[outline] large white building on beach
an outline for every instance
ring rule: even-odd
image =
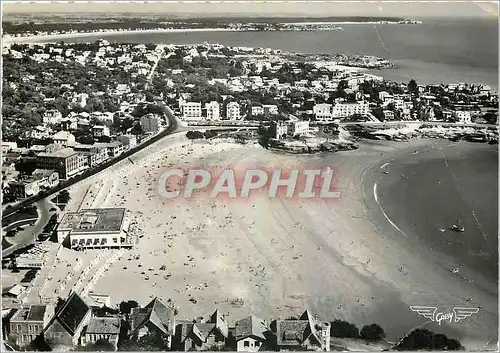
[[[111,248],[134,247],[136,239],[128,234],[130,222],[126,209],[122,208],[101,208],[99,209],[86,209],[76,212],[66,213],[63,217],[57,229],[57,236],[58,242],[73,249],[100,248]]]

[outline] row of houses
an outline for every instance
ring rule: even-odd
[[[108,126],[114,122],[115,114],[110,112],[77,113],[71,112],[67,117],[63,118],[61,112],[60,111],[53,109],[46,111],[43,116],[43,124],[57,125],[60,126],[61,130],[53,135],[35,136],[31,135],[29,136],[34,138],[47,137],[52,138],[56,141],[67,139],[66,135],[79,129],[86,128],[90,130],[92,134],[92,136],[96,138],[104,136],[110,136],[110,130]],[[164,125],[160,116],[156,114],[148,114],[141,117],[140,124],[144,132],[149,133],[157,133],[162,127]],[[98,120],[103,124],[91,124],[90,119],[94,119]],[[45,128],[44,131],[50,132],[50,129]]]
[[[262,319],[252,315],[235,321],[233,325],[229,324],[226,317],[218,309],[205,318],[201,317],[190,320],[177,319],[178,311],[170,304],[165,304],[160,298],[155,298],[145,306],[132,308],[129,314],[121,313],[116,310],[108,310],[103,315],[103,305],[109,305],[109,297],[103,301],[106,296],[97,296],[91,293],[85,299],[73,291],[67,299],[56,308],[49,305],[30,305],[19,309],[10,316],[5,334],[8,341],[23,347],[40,338],[53,350],[68,350],[76,346],[87,346],[103,340],[112,344],[115,348],[130,341],[143,341],[147,337],[155,337],[158,346],[153,348],[160,350],[190,351],[229,350],[252,352],[271,350],[297,350],[330,351],[330,323],[320,321],[306,309],[300,316],[286,319],[281,318],[270,320]]]
[[[66,180],[100,164],[108,159],[113,158],[121,154],[126,150],[133,147],[137,144],[135,135],[122,135],[115,141],[105,143],[83,144],[74,143],[74,135],[67,133],[63,137],[60,133],[54,144],[46,145],[34,145],[27,149],[19,149],[10,143],[2,143],[3,158],[2,175],[2,189],[4,194],[8,194],[16,199],[22,199],[36,195],[42,190],[55,187],[62,180]],[[15,169],[15,164],[21,162],[34,164],[37,169],[29,176],[23,175]]]

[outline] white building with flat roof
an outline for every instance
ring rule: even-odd
[[[332,114],[333,118],[337,118],[348,117],[356,114],[363,115],[367,115],[369,112],[369,104],[364,102],[357,102],[353,103],[341,103],[335,104],[332,110]]]
[[[455,119],[457,123],[466,124],[471,124],[471,115],[470,111],[455,111],[454,113]]]
[[[185,120],[200,120],[202,117],[202,112],[201,103],[197,102],[184,102],[181,107],[182,111],[182,115]]]
[[[310,130],[309,121],[293,121],[288,123],[288,127],[287,132],[288,132],[288,136],[303,136],[309,133]]]
[[[133,247],[136,242],[136,237],[133,237],[128,234],[130,223],[126,209],[122,208],[101,208],[97,209],[86,209],[76,212],[65,213],[57,229],[57,237],[59,243],[66,245],[72,249],[101,248],[112,248]]]
[[[315,104],[313,108],[313,112],[317,121],[331,121],[332,119],[332,105],[330,104],[322,103],[320,104]]]

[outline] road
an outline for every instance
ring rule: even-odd
[[[161,59],[165,52],[162,49],[162,51],[158,57],[152,68],[151,72],[148,74],[147,79],[148,81],[145,86],[145,89],[147,89],[152,80],[152,78],[157,67]]]
[[[38,217],[34,225],[26,227],[26,228],[18,233],[14,237],[8,238],[8,242],[12,244],[12,246],[2,250],[2,258],[11,254],[15,251],[27,246],[28,245],[34,244],[37,237],[43,230],[53,213],[49,210],[55,205],[47,199],[43,199],[35,202],[37,209]]]

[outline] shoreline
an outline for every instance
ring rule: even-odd
[[[194,28],[189,29],[163,29],[141,30],[106,31],[69,33],[61,34],[38,35],[23,37],[14,37],[10,36],[5,39],[5,35],[2,39],[4,44],[19,44],[35,42],[36,43],[52,43],[49,41],[77,38],[94,37],[114,35],[123,35],[144,34],[161,33],[206,32],[243,32],[243,30],[222,28],[204,28],[200,29]]]

